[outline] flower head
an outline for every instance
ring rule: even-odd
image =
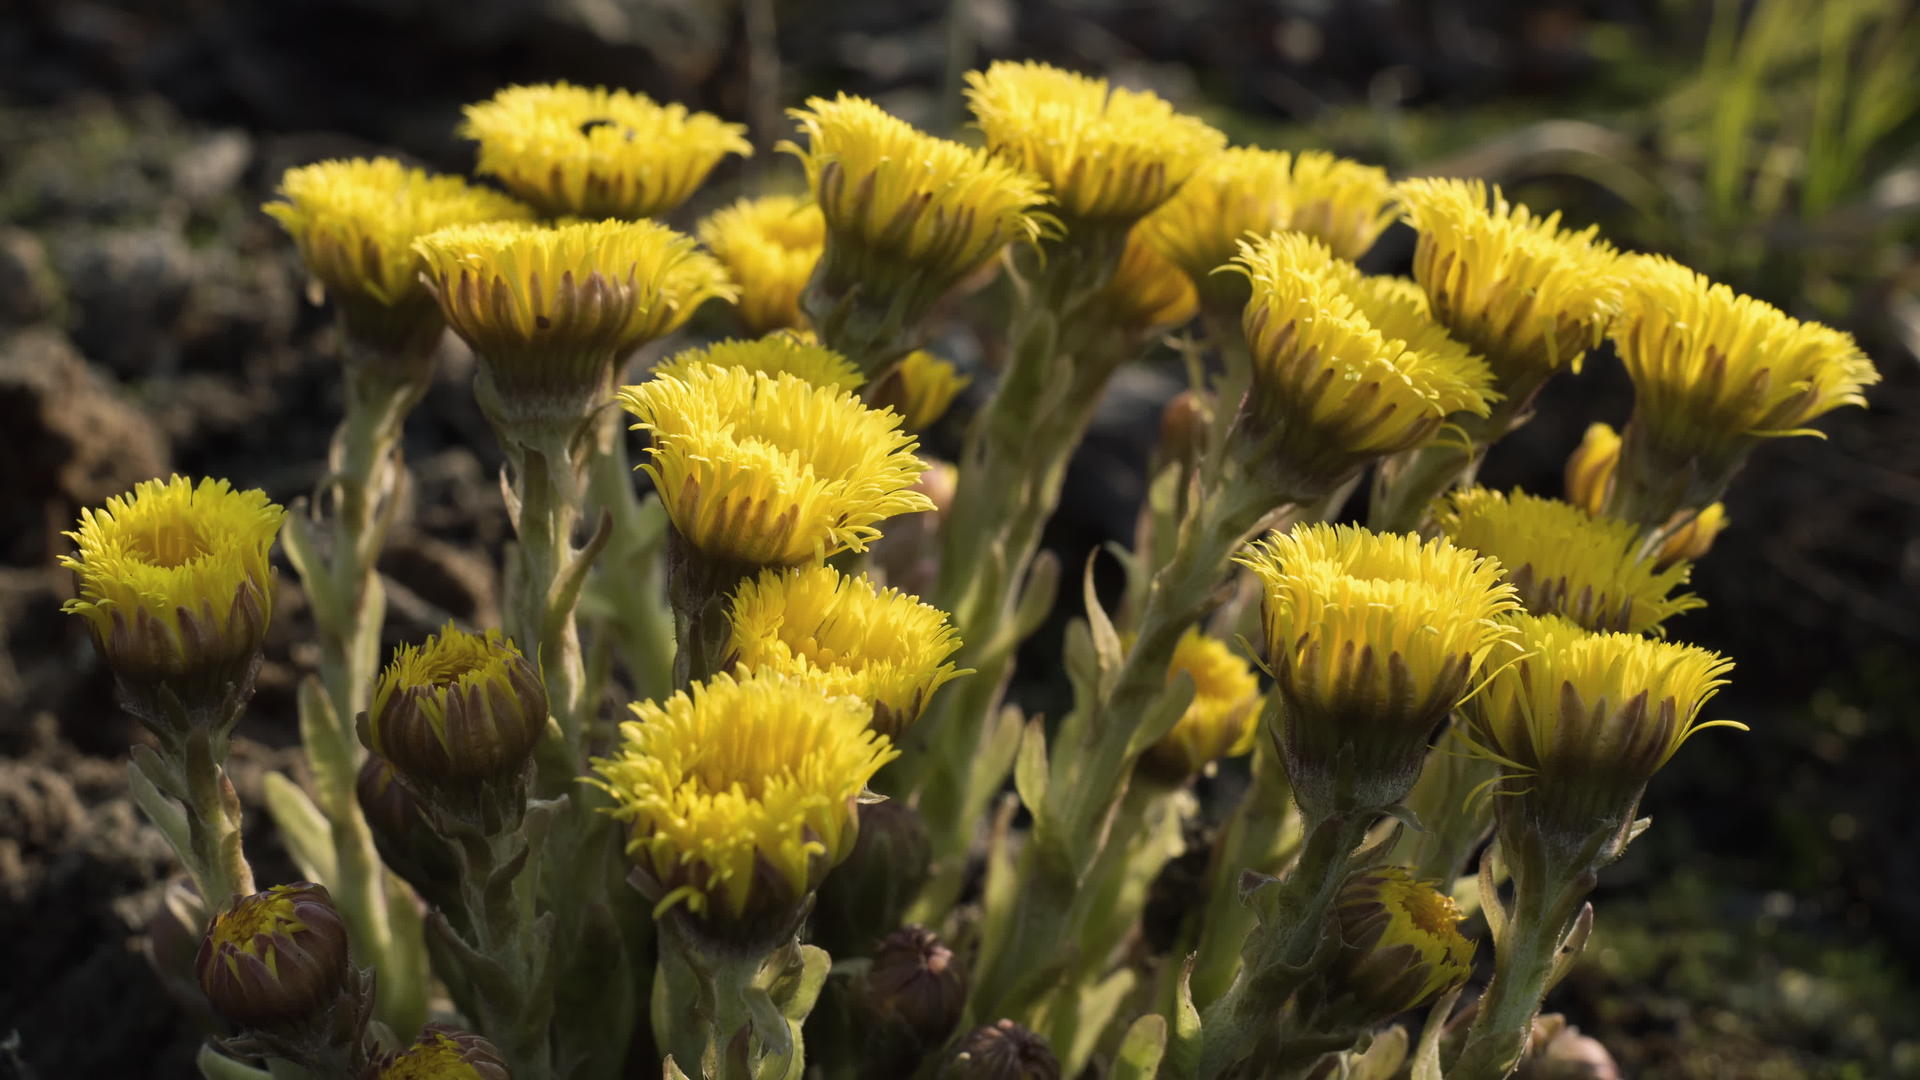
[[[1318,150],[1302,151],[1293,158],[1289,179],[1292,212],[1286,227],[1310,235],[1326,244],[1337,257],[1351,261],[1364,256],[1393,219],[1392,188],[1385,170]]]
[[[267,558],[285,514],[260,490],[236,491],[223,479],[174,477],[138,483],[130,494],[109,498],[104,508],[83,510],[77,531],[67,533],[78,549],[60,562],[75,573],[78,595],[64,604],[63,611],[84,617],[104,658],[128,687],[162,682],[190,706],[226,699],[229,684],[248,689],[271,614],[274,577]]]
[[[1180,782],[1197,773],[1215,759],[1240,756],[1253,749],[1261,700],[1258,681],[1248,663],[1226,644],[1191,627],[1178,642],[1169,668],[1169,680],[1185,673],[1194,683],[1194,698],[1171,730],[1143,754],[1143,765]]]
[[[490,1042],[480,1036],[442,1024],[427,1024],[414,1044],[404,1050],[385,1055],[366,1073],[366,1080],[510,1080],[510,1073],[504,1058]]]
[[[1371,1023],[1423,1005],[1467,981],[1475,945],[1456,928],[1465,917],[1450,897],[1397,866],[1380,866],[1356,873],[1342,886],[1332,914],[1344,943],[1326,977],[1336,1001],[1343,998]]]
[[[1582,849],[1602,828],[1624,834],[1648,781],[1696,731],[1715,726],[1745,727],[1730,721],[1701,722],[1702,707],[1724,683],[1732,662],[1707,649],[1619,633],[1591,633],[1557,616],[1512,615],[1508,620],[1518,635],[1501,646],[1486,687],[1466,704],[1467,742],[1474,751],[1508,769],[1496,807],[1502,815],[1517,814],[1553,848],[1567,854]],[[1624,835],[1611,841],[1601,858],[1617,852]]]
[[[869,779],[897,754],[885,736],[869,728],[869,707],[857,698],[829,695],[803,681],[772,673],[732,676],[723,673],[661,702],[636,703],[612,755],[593,760],[598,782],[613,798],[612,814],[630,827],[627,847],[660,914],[680,909],[719,939],[758,939],[790,933],[805,898],[857,840],[855,806]]]
[[[902,1026],[924,1047],[938,1046],[948,1038],[964,1012],[967,982],[962,962],[933,931],[920,926],[907,926],[887,934],[874,950],[871,966],[859,985],[860,998],[868,1013],[881,1021]]]
[[[918,444],[900,429],[897,415],[868,408],[851,392],[813,385],[792,374],[770,375],[745,369],[699,365],[620,390],[619,401],[654,438],[645,466],[680,537],[706,555],[748,565],[790,565],[819,560],[844,550],[862,550],[881,534],[874,524],[893,515],[928,510],[932,503],[911,488],[926,466],[911,453]]]
[[[1272,432],[1296,471],[1340,473],[1368,459],[1416,447],[1433,436],[1450,414],[1488,415],[1491,377],[1486,365],[1429,318],[1417,295],[1398,279],[1366,277],[1350,263],[1335,258],[1323,244],[1299,233],[1282,233],[1243,244],[1236,265],[1253,283],[1242,325],[1253,357],[1253,386],[1248,400],[1255,431]],[[1305,463],[1326,461],[1316,469]]]
[[[370,707],[360,718],[360,739],[408,782],[428,785],[477,783],[514,778],[523,772],[548,724],[548,697],[536,667],[496,629],[474,635],[449,624],[422,644],[401,646],[375,684]]]
[[[1305,525],[1256,543],[1236,559],[1261,579],[1267,656],[1285,705],[1281,747],[1300,804],[1313,820],[1344,809],[1383,809],[1402,798],[1417,776],[1430,733],[1466,693],[1472,677],[1498,642],[1512,633],[1497,617],[1516,608],[1513,586],[1502,582],[1499,563],[1441,538],[1425,541],[1412,535],[1380,534],[1350,526]]]
[[[1563,501],[1514,492],[1508,495],[1478,487],[1454,492],[1437,519],[1440,530],[1456,543],[1499,559],[1526,610],[1537,615],[1558,614],[1588,629],[1641,633],[1655,630],[1670,616],[1705,605],[1691,593],[1673,593],[1688,580],[1690,567],[1684,561],[1660,569],[1640,556],[1641,536],[1633,524],[1593,514]]]
[[[1154,93],[1110,87],[1105,79],[1083,76],[1041,63],[1001,61],[966,76],[968,101],[991,151],[1045,180],[1063,214],[1070,220],[1132,222],[1168,200],[1207,158],[1225,147],[1225,136],[1195,117],[1183,115]]]
[[[957,397],[971,382],[971,378],[960,374],[953,363],[924,350],[914,350],[881,376],[868,396],[875,408],[890,408],[902,416],[904,428],[922,433],[943,417]]]
[[[1597,516],[1607,512],[1622,451],[1622,439],[1612,427],[1603,423],[1591,424],[1565,466],[1565,485],[1568,501]],[[1682,560],[1696,561],[1708,553],[1717,537],[1731,522],[1723,503],[1713,502],[1697,513],[1682,509],[1663,528],[1665,537],[1652,562],[1655,570],[1662,570]]]
[[[935,690],[962,674],[949,659],[961,644],[945,613],[891,588],[882,589],[865,577],[849,578],[830,566],[819,565],[785,570],[768,570],[739,586],[730,609],[733,654],[744,668],[785,673],[830,693],[857,696],[873,705],[873,727],[891,737],[897,736],[920,717]]]
[[[532,212],[520,202],[452,176],[436,176],[387,158],[324,161],[286,170],[279,185],[280,199],[261,207],[291,235],[308,269],[336,300],[352,331],[380,344],[389,344],[399,336],[418,336],[424,330],[437,334],[440,326],[429,294],[419,281],[424,262],[412,246],[417,237],[450,225],[526,220]]]
[[[1155,333],[1187,322],[1199,312],[1199,295],[1190,279],[1154,246],[1139,226],[1130,232],[1110,277],[1087,305],[1085,319],[1102,329],[1113,331],[1130,341],[1122,347],[1105,351],[1122,357],[1133,351],[1135,343]]]
[[[1635,388],[1635,407],[1628,440],[1646,461],[1628,465],[1628,472],[1698,473],[1703,491],[1722,488],[1758,439],[1814,433],[1805,425],[1843,405],[1865,405],[1864,388],[1880,380],[1874,366],[1851,336],[1823,325],[1793,319],[1772,306],[1718,284],[1669,258],[1631,255],[1622,265],[1632,286],[1611,335]]]
[[[1244,278],[1234,281],[1234,275],[1215,275],[1213,271],[1233,261],[1242,240],[1258,238],[1286,228],[1292,214],[1290,175],[1292,158],[1287,152],[1235,146],[1207,158],[1174,196],[1143,220],[1139,228],[1156,250],[1210,295],[1224,283],[1239,284],[1239,303],[1244,303]]]
[[[449,228],[428,235],[415,242],[450,326],[480,354],[502,409],[511,417],[571,419],[597,406],[609,391],[615,360],[684,324],[702,301],[736,295],[719,264],[683,235],[657,223],[608,221],[555,227],[503,224]]]
[[[1405,220],[1418,231],[1414,274],[1431,301],[1433,316],[1490,363],[1500,392],[1524,402],[1555,370],[1578,365],[1586,350],[1597,343],[1620,304],[1622,285],[1615,251],[1591,227],[1577,232],[1561,228],[1558,213],[1541,217],[1479,181],[1425,178],[1402,181],[1395,190]]]
[[[810,199],[786,194],[742,199],[702,219],[696,231],[701,242],[714,253],[740,288],[738,311],[749,328],[756,333],[805,326],[805,318],[800,309],[800,297],[826,246],[826,223],[818,205]]]
[[[848,390],[858,390],[866,382],[858,368],[840,354],[815,343],[808,337],[787,331],[752,340],[726,340],[707,346],[685,350],[654,366],[653,377],[682,377],[696,365],[712,365],[725,368],[736,368],[773,375],[784,373],[794,375],[813,385]]]
[[[324,886],[302,882],[282,885],[238,899],[215,916],[205,934],[195,961],[196,978],[210,1005],[225,1019],[241,1027],[274,1029],[294,1025],[330,1007],[346,987],[350,967],[347,929]]]
[[[779,148],[799,157],[826,225],[826,247],[801,303],[810,320],[828,342],[855,341],[870,373],[910,350],[919,324],[936,302],[1010,244],[1037,242],[1048,219],[1037,210],[1046,200],[1038,180],[982,151],[927,135],[862,98],[842,94],[833,99],[810,98],[805,109],[789,110],[807,137],[806,149],[788,141]]]
[[[467,106],[460,134],[479,143],[478,173],[497,177],[507,188],[551,216],[638,219],[664,214],[683,203],[727,154],[751,155],[744,126],[674,104],[661,105],[642,94],[562,83],[506,87],[487,101]]]

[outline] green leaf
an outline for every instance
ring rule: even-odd
[[[1440,998],[1429,1012],[1419,1043],[1414,1054],[1410,1080],[1445,1080],[1440,1060],[1440,1050],[1442,1038],[1449,1017],[1464,988],[1456,988]]]
[[[1043,812],[1048,791],[1048,756],[1044,724],[1038,716],[1026,723],[1015,764],[1015,787],[1021,800],[1035,815]]]
[[[792,1054],[794,1045],[787,1018],[773,1001],[766,988],[749,984],[741,990],[742,998],[747,1007],[753,1034],[761,1049],[769,1056],[786,1059]]]
[[[1166,1049],[1169,1032],[1166,1018],[1156,1014],[1146,1014],[1138,1018],[1127,1030],[1108,1075],[1109,1080],[1151,1080],[1158,1075],[1160,1063]]]
[[[1096,658],[1098,662],[1100,697],[1104,699],[1112,679],[1118,672],[1124,659],[1125,652],[1118,634],[1098,598],[1094,577],[1094,568],[1100,549],[1096,549],[1087,557],[1083,574],[1083,602]]]
[[[297,868],[309,881],[329,883],[336,882],[336,867],[331,824],[303,790],[281,772],[269,772],[263,780],[263,792],[266,806]]]
[[[769,988],[769,994],[783,1016],[792,1021],[804,1021],[812,1011],[827,980],[834,968],[832,958],[825,950],[813,945],[800,945],[799,950],[799,963],[791,965],[778,976]]]
[[[1085,1068],[1101,1038],[1138,981],[1138,976],[1132,969],[1122,968],[1079,994],[1075,1029],[1069,1046],[1055,1048],[1064,1051],[1063,1075],[1078,1076]]]
[[[1376,1035],[1364,1053],[1350,1057],[1347,1063],[1346,1080],[1390,1080],[1405,1062],[1409,1048],[1409,1038],[1404,1027],[1396,1025]]]
[[[270,1080],[272,1073],[244,1064],[220,1053],[212,1045],[203,1043],[195,1060],[202,1076],[208,1080]]]
[[[677,1064],[670,1053],[663,1060],[662,1080],[692,1080]]]
[[[1043,550],[1032,562],[1024,586],[1021,590],[1012,622],[1014,643],[1024,640],[1038,630],[1051,613],[1058,593],[1060,574],[1060,560],[1051,550]]]
[[[1191,982],[1196,956],[1190,953],[1183,961],[1177,984],[1175,1008],[1172,1018],[1172,1030],[1165,1057],[1164,1080],[1193,1080],[1197,1075],[1202,1039],[1202,1020],[1192,998]]]
[[[133,759],[129,765],[129,782],[135,801],[145,815],[159,830],[182,864],[191,865],[191,836],[185,812],[181,805],[162,792],[163,784],[169,782],[165,764],[151,748],[140,743],[133,746]]]

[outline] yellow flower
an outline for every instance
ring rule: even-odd
[[[800,309],[800,296],[825,248],[826,224],[818,205],[809,199],[784,194],[743,199],[702,219],[697,229],[698,238],[714,253],[741,288],[738,310],[748,327],[756,333],[805,326],[805,318]]]
[[[1243,239],[1254,239],[1287,228],[1292,214],[1290,175],[1292,156],[1283,151],[1235,147],[1208,157],[1174,196],[1142,221],[1139,230],[1160,253],[1209,294],[1218,283],[1231,281],[1235,275],[1214,275],[1214,271],[1232,261]]]
[[[610,812],[630,828],[627,848],[658,916],[679,909],[715,938],[759,943],[792,933],[805,899],[851,850],[857,837],[856,804],[871,777],[897,754],[886,736],[868,727],[869,707],[854,696],[831,696],[804,682],[776,674],[718,675],[664,701],[635,703],[633,719],[620,725],[620,743],[608,757],[592,760],[600,784],[616,803]]]
[[[1757,439],[1814,433],[1805,426],[1834,408],[1866,404],[1862,390],[1880,379],[1873,365],[1851,336],[1820,324],[1798,321],[1764,302],[1738,294],[1667,258],[1633,255],[1622,262],[1632,287],[1611,335],[1635,388],[1635,410],[1627,442],[1643,441],[1653,458],[1644,466],[1658,472],[1699,470],[1710,488],[1728,478]]]
[[[585,415],[607,397],[615,364],[641,345],[682,326],[702,302],[715,297],[730,299],[736,294],[718,263],[685,236],[657,223],[608,221],[553,227],[503,224],[449,228],[429,234],[416,242],[449,324],[480,355],[501,407],[510,418],[567,420]]]
[[[253,667],[271,616],[275,574],[267,561],[285,513],[260,490],[236,491],[225,480],[172,478],[139,482],[130,494],[109,498],[103,510],[83,509],[78,530],[64,534],[75,541],[77,553],[60,561],[76,576],[78,596],[66,602],[62,611],[84,617],[104,657],[125,683],[164,682],[190,706],[224,700],[228,683],[250,688]]]
[[[424,644],[401,646],[375,683],[371,704],[358,720],[361,741],[391,765],[400,776],[415,784],[466,783],[517,777],[527,764],[548,723],[548,698],[537,669],[496,629],[480,635],[459,631],[450,621],[437,636],[429,636]]]
[[[1540,217],[1522,205],[1509,203],[1497,187],[1490,192],[1482,181],[1426,178],[1402,181],[1395,189],[1404,219],[1419,232],[1414,264],[1415,276],[1431,301],[1433,315],[1456,337],[1487,358],[1501,392],[1522,405],[1551,374],[1565,366],[1577,370],[1585,351],[1596,344],[1620,305],[1622,286],[1615,250],[1591,227],[1577,232],[1561,228],[1558,213]]]
[[[795,333],[775,333],[756,340],[727,340],[704,347],[685,350],[655,366],[652,376],[682,376],[695,365],[705,364],[756,371],[771,375],[792,374],[811,384],[849,390],[859,389],[865,381],[859,370],[843,356]]]
[[[872,727],[895,739],[920,717],[935,690],[962,674],[949,659],[961,644],[945,613],[895,589],[881,589],[866,577],[849,578],[826,564],[784,570],[770,569],[740,585],[730,605],[732,656],[746,669],[787,674],[826,693],[853,695],[873,705]]]
[[[1733,721],[1700,721],[1703,706],[1724,683],[1732,661],[1706,649],[1618,633],[1593,634],[1559,617],[1516,615],[1507,620],[1519,631],[1488,663],[1494,672],[1484,689],[1467,703],[1467,743],[1474,751],[1508,769],[1496,806],[1506,822],[1523,823],[1563,857],[1583,849],[1602,828],[1625,834],[1647,782],[1695,732],[1714,726],[1746,727]],[[1603,860],[1616,854],[1625,837],[1612,837],[1600,853]]]
[[[1499,563],[1441,538],[1425,541],[1412,535],[1378,534],[1351,526],[1305,525],[1256,543],[1236,559],[1261,579],[1267,657],[1285,706],[1281,745],[1297,797],[1312,821],[1336,812],[1385,808],[1403,797],[1417,776],[1430,734],[1467,692],[1469,682],[1495,644],[1512,633],[1497,618],[1517,607],[1513,586],[1502,581]]]
[[[1041,63],[1001,61],[966,76],[968,101],[991,150],[1045,180],[1062,212],[1069,220],[1131,223],[1168,200],[1207,158],[1224,148],[1226,137],[1197,118],[1181,114],[1156,94],[1110,87],[1105,79],[1083,76]]]
[[[1313,150],[1300,152],[1293,160],[1289,182],[1293,210],[1286,227],[1320,239],[1341,259],[1357,260],[1368,252],[1393,219],[1392,186],[1384,169],[1364,164],[1323,151]]]
[[[1169,681],[1184,672],[1194,681],[1194,698],[1173,728],[1143,754],[1142,764],[1171,779],[1182,781],[1202,770],[1215,759],[1240,756],[1252,750],[1257,731],[1257,721],[1261,703],[1258,681],[1248,663],[1226,644],[1190,627],[1177,644],[1169,669]]]
[[[1099,329],[1116,331],[1131,342],[1190,321],[1199,311],[1199,295],[1192,281],[1151,243],[1139,226],[1130,232],[1111,276],[1088,304],[1085,319]],[[1129,344],[1115,350],[1121,359],[1135,347]]]
[[[666,213],[683,203],[727,154],[751,155],[743,124],[727,123],[709,114],[689,112],[682,104],[661,105],[642,94],[562,83],[507,87],[487,101],[467,106],[460,134],[479,143],[478,173],[497,177],[507,188],[551,216],[638,219]]]
[[[427,1024],[417,1040],[405,1050],[378,1058],[365,1075],[368,1080],[505,1080],[509,1075],[507,1063],[494,1045],[480,1036],[442,1024]]]
[[[1253,384],[1247,405],[1256,430],[1275,439],[1296,470],[1338,474],[1370,458],[1410,449],[1430,439],[1452,413],[1488,414],[1491,377],[1486,365],[1432,321],[1402,280],[1363,276],[1353,264],[1335,258],[1324,244],[1298,233],[1281,233],[1243,244],[1235,266],[1252,281],[1252,295],[1242,322],[1253,361]]]
[[[1591,424],[1565,466],[1565,485],[1569,502],[1597,515],[1606,512],[1621,454],[1622,440],[1612,427],[1603,423]],[[1682,560],[1697,560],[1707,554],[1716,538],[1731,522],[1723,503],[1714,502],[1697,513],[1681,510],[1665,526],[1666,536],[1653,561],[1657,571]]]
[[[953,364],[924,350],[914,350],[879,379],[868,398],[875,408],[889,408],[901,415],[905,429],[918,432],[927,430],[946,413],[960,392],[971,383],[970,377],[961,375]]]
[[[1357,1010],[1356,1023],[1372,1023],[1422,1006],[1465,982],[1471,973],[1475,944],[1460,933],[1457,925],[1465,919],[1452,899],[1398,866],[1381,866],[1362,871],[1349,878],[1338,893],[1333,914],[1343,944],[1325,978],[1332,992],[1327,1006]]]
[[[870,410],[851,392],[813,385],[796,376],[702,365],[620,390],[619,401],[654,438],[644,470],[651,476],[673,525],[683,539],[707,556],[752,565],[790,565],[820,560],[844,550],[860,551],[881,534],[874,524],[893,515],[928,510],[932,503],[911,488],[926,466],[911,453],[918,446],[891,412]]]
[[[929,136],[864,99],[840,93],[835,99],[810,98],[805,109],[789,110],[809,139],[806,149],[785,141],[778,148],[799,157],[826,225],[826,247],[801,303],[824,340],[848,352],[871,374],[911,349],[917,326],[937,301],[1012,243],[1036,243],[1049,219],[1036,209],[1046,201],[1037,179],[979,150]]]
[[[376,345],[390,346],[440,331],[431,297],[419,280],[423,262],[411,245],[420,236],[445,226],[528,219],[532,211],[515,200],[452,176],[435,176],[388,158],[325,161],[285,171],[280,182],[280,199],[261,207],[291,235],[311,275],[323,284],[339,306],[350,331]]]
[[[327,890],[321,885],[302,882],[275,886],[262,892],[237,898],[212,918],[195,960],[196,979],[213,1010],[240,1027],[274,1030],[296,1026],[334,1008],[347,982],[350,965],[347,929]]]
[[[1438,528],[1454,542],[1500,560],[1526,609],[1536,615],[1558,614],[1588,629],[1637,633],[1655,631],[1670,616],[1705,605],[1691,593],[1672,594],[1689,579],[1690,565],[1682,562],[1661,569],[1640,557],[1641,536],[1637,527],[1617,519],[1595,515],[1563,501],[1514,492],[1511,496],[1478,487],[1454,492],[1437,518]]]

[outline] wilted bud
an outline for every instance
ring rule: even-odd
[[[1002,1019],[993,1024],[975,1028],[963,1038],[955,1055],[942,1074],[944,1080],[1059,1080],[1062,1074],[1060,1063],[1046,1042],[1038,1035],[1009,1019]]]
[[[862,988],[862,999],[867,1009],[880,1020],[897,1024],[909,1030],[921,1046],[934,1046],[945,1040],[958,1022],[965,1005],[967,983],[959,960],[935,933],[923,927],[911,926],[896,930],[880,942]]]
[[[215,1011],[236,1026],[269,1030],[296,1026],[327,1009],[341,996],[350,972],[347,929],[324,886],[302,882],[277,886],[238,900],[227,910],[215,916],[204,937],[194,965],[200,986]]]
[[[865,955],[879,931],[898,926],[905,911],[926,880],[931,854],[925,825],[917,811],[897,799],[859,804],[857,811],[858,837],[848,858],[822,884],[817,894],[811,940],[836,956]]]
[[[1534,1022],[1528,1050],[1514,1075],[1514,1080],[1619,1080],[1621,1074],[1613,1058],[1599,1041],[1582,1034],[1558,1013],[1538,1017]]]
[[[1352,1023],[1366,1025],[1425,1004],[1468,979],[1475,945],[1458,932],[1457,925],[1463,918],[1452,899],[1424,882],[1416,881],[1405,868],[1390,866],[1364,871],[1351,877],[1341,889],[1333,915],[1344,945],[1325,975],[1324,1008],[1338,1008]]]
[[[370,708],[358,718],[361,742],[391,765],[398,776],[433,806],[470,818],[487,800],[476,798],[483,789],[505,785],[514,797],[548,722],[548,699],[537,670],[512,643],[493,630],[482,636],[463,632],[449,624],[421,646],[402,646],[375,685]]]
[[[493,1044],[480,1036],[443,1024],[428,1024],[412,1046],[402,1051],[384,1055],[369,1066],[362,1074],[362,1080],[511,1080],[511,1075],[505,1062]]]

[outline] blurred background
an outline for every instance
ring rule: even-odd
[[[1249,144],[1331,148],[1395,172],[1482,175],[1631,249],[1668,252],[1738,289],[1856,334],[1886,377],[1867,408],[1828,417],[1829,440],[1788,439],[1759,453],[1728,499],[1733,525],[1695,574],[1709,607],[1674,621],[1672,634],[1731,654],[1739,664],[1715,711],[1754,728],[1694,741],[1657,780],[1644,806],[1657,825],[1601,882],[1595,942],[1549,1004],[1608,1045],[1627,1076],[1651,1078],[1920,1078],[1920,865],[1911,810],[1920,757],[1920,17],[1905,0],[1616,0],[1459,3],[1401,0],[845,0],[831,4],[773,0],[12,0],[0,25],[0,785],[0,1037],[0,1077],[188,1076],[197,1034],[147,971],[137,943],[168,857],[126,798],[123,763],[133,727],[115,708],[81,626],[57,613],[71,583],[53,564],[77,511],[168,469],[223,476],[291,501],[314,486],[339,405],[330,322],[309,300],[290,245],[258,210],[284,168],[332,156],[389,154],[465,173],[472,150],[453,135],[460,108],[508,83],[559,79],[627,87],[749,123],[760,154],[723,168],[684,221],[745,190],[798,184],[783,110],[813,93],[858,92],[941,134],[960,131],[959,73],[993,58],[1037,58],[1158,91]],[[443,618],[496,621],[493,561],[506,526],[494,488],[494,442],[466,389],[472,362],[454,347],[406,435],[418,506],[387,550],[392,637],[415,640]],[[1129,536],[1158,407],[1177,385],[1175,366],[1142,364],[1115,383],[1048,539],[1073,566],[1098,542]],[[1494,451],[1487,482],[1558,495],[1560,466],[1590,420],[1624,421],[1632,393],[1605,352],[1551,388],[1536,421]],[[292,684],[312,660],[299,593],[283,573],[267,672],[232,765],[243,798],[255,803],[263,770],[295,768]],[[962,363],[990,361],[990,327],[955,328],[942,343]],[[1371,270],[1405,270],[1413,237],[1397,226],[1367,260]],[[292,873],[263,825],[248,834],[263,877]],[[1056,712],[1061,689],[1034,675],[1019,688],[1028,705]],[[1046,632],[1026,657],[1028,672],[1057,671]],[[951,453],[965,415],[928,440]]]

